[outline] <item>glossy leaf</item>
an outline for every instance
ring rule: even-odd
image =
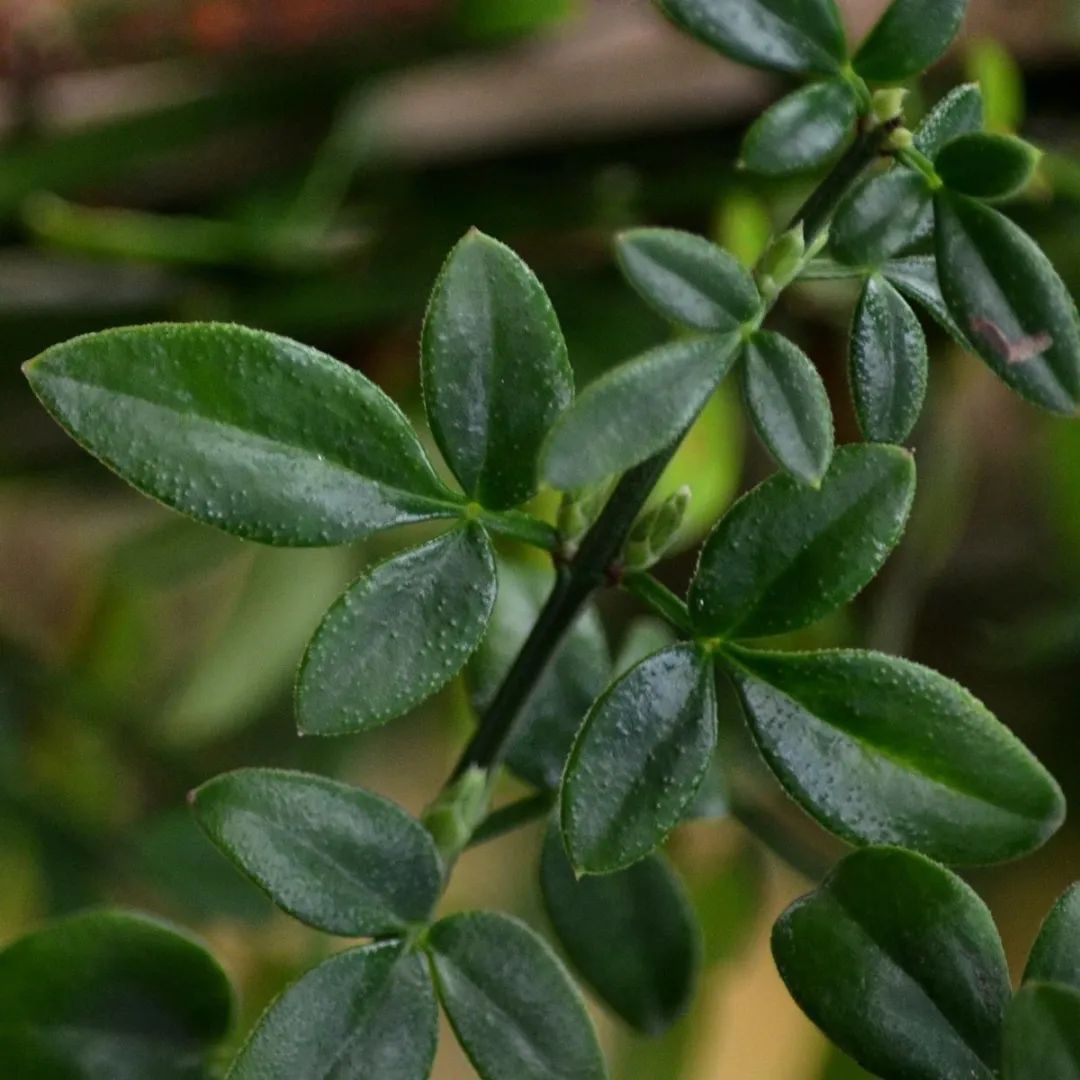
[[[853,64],[856,72],[864,78],[877,82],[898,82],[920,73],[936,61],[946,50],[958,32],[967,6],[967,0],[893,0],[857,51]]]
[[[573,966],[611,1009],[633,1028],[652,1035],[663,1031],[684,1013],[692,997],[700,956],[700,936],[694,913],[676,876],[660,856],[651,856],[625,870],[609,875],[577,878],[566,855],[559,832],[553,823],[545,838],[540,868],[540,880],[546,911]]]
[[[997,1074],[999,1031],[1010,995],[1009,976],[1001,943],[987,907],[960,878],[918,855],[890,847],[860,851],[841,861],[818,889],[797,901],[777,920],[772,937],[773,954],[783,980],[802,1009],[844,1050],[882,1080],[992,1080]]]
[[[926,667],[882,654],[853,650],[792,654],[754,652],[731,648],[729,654],[734,678],[755,739],[765,759],[790,795],[824,827],[855,844],[898,844],[950,863],[989,863],[1017,857],[1041,845],[1060,826],[1064,811],[1063,795],[1054,780],[1022,744],[981,703],[959,685]]]
[[[896,165],[886,173],[868,177],[856,184],[838,207],[830,232],[830,249],[834,258],[847,265],[877,267],[931,230],[931,195],[925,179],[918,172]]]
[[[943,146],[959,136],[982,130],[984,123],[982,91],[977,83],[967,83],[953,89],[933,107],[914,132],[914,144],[917,149],[933,161]]]
[[[1004,1080],[1080,1080],[1080,990],[1070,986],[1033,982],[1021,988],[1009,1008],[1006,1018],[1003,1043]]]
[[[730,368],[741,337],[735,332],[680,341],[648,352],[613,369],[586,388],[574,404],[557,420],[543,452],[542,466],[545,479],[558,490],[573,491],[597,483],[638,464],[663,449],[685,431]]]
[[[541,444],[553,421],[573,398],[573,378],[557,317],[540,282],[513,250],[473,229],[454,247],[436,282],[428,308],[422,339],[422,380],[425,406],[435,439],[466,493],[487,507],[501,510],[526,501],[536,490],[536,460]]]
[[[1063,895],[1049,913],[1032,948],[1024,974],[1024,981],[1056,982],[1080,990],[1080,884],[1074,884]]]
[[[271,769],[242,769],[213,778],[192,794],[195,816],[212,841],[283,909],[309,925],[343,936],[372,936],[404,931],[410,923],[425,921],[441,890],[441,868],[429,833],[396,804],[367,792],[317,776]]]
[[[269,1006],[233,1064],[227,1080],[335,1080],[360,1076],[391,1080],[426,1080],[431,1070],[437,1042],[437,1009],[431,980],[422,957],[404,953],[400,943],[387,941],[348,950],[324,962],[291,985]]]
[[[862,433],[871,442],[900,443],[907,438],[920,414],[926,393],[928,374],[928,355],[925,337],[917,317],[897,290],[882,277],[875,274],[866,282],[856,310],[851,338],[850,378],[856,413]]]
[[[1031,180],[1040,157],[1039,151],[1024,140],[1011,135],[977,132],[960,136],[945,144],[937,155],[935,168],[945,185],[958,193],[982,199],[1003,198],[1018,192]]]
[[[856,116],[856,100],[851,87],[845,79],[838,77],[808,85],[784,97],[759,117],[749,129],[742,146],[741,164],[752,172],[768,176],[782,176],[814,169],[833,158],[853,132]]]
[[[795,344],[777,333],[761,332],[754,335],[744,351],[744,397],[755,427],[761,439],[780,466],[803,483],[815,487],[819,485],[828,467],[833,451],[834,435],[831,408],[823,382],[812,362]]]
[[[275,335],[231,325],[163,324],[93,333],[50,348],[24,367],[30,384],[45,406],[78,442],[140,491],[194,518],[247,538],[274,544],[308,546],[349,542],[393,525],[459,514],[458,499],[437,479],[409,423],[387,396],[360,374],[313,349]]]
[[[991,369],[1021,396],[1051,411],[1073,414],[1080,402],[1080,331],[1075,304],[1054,268],[1032,239],[996,210],[963,196],[942,192],[935,199],[937,262],[943,296],[956,322]]]
[[[118,911],[98,911],[66,918],[22,938],[0,951],[0,1058],[5,1076],[65,1080],[145,1080],[149,1075],[164,1080],[202,1080],[207,1074],[207,1061],[213,1047],[228,1031],[232,1009],[231,991],[223,972],[203,948],[165,923]]]
[[[914,301],[927,311],[955,342],[968,351],[975,351],[953,319],[941,293],[936,262],[933,256],[910,256],[891,260],[883,265],[881,274],[908,299]]]
[[[312,639],[301,664],[297,687],[297,723],[302,733],[333,735],[370,729],[404,713],[430,696],[459,671],[483,637],[496,594],[496,573],[490,541],[480,527],[468,526],[451,530],[429,542],[396,555],[364,573],[330,609]]]
[[[567,850],[576,868],[587,873],[609,873],[631,865],[654,849],[687,812],[711,759],[716,739],[715,693],[711,663],[691,644],[679,644],[647,657],[614,683],[590,710],[574,744],[563,781],[561,822]]]
[[[739,499],[722,518],[704,545],[689,593],[689,610],[699,637],[752,638],[784,633],[810,624],[853,598],[876,574],[901,535],[911,507],[915,486],[915,467],[911,454],[894,447],[854,445],[839,448],[819,490],[809,489],[782,475],[775,475]]]
[[[769,69],[796,73],[817,72],[830,74],[839,70],[846,57],[846,44],[842,21],[834,0],[658,0],[661,8],[673,21],[710,46],[738,61]]]
[[[492,913],[464,913],[439,921],[429,932],[426,946],[431,957],[440,999],[458,1038],[482,1080],[603,1080],[608,1073],[582,998],[560,962],[543,940],[518,920]]]
[[[621,233],[617,239],[616,253],[622,273],[639,294],[662,315],[676,323],[704,331],[730,332],[755,317],[761,308],[761,300],[753,280],[741,263],[725,250],[702,237],[673,229],[641,228]]]

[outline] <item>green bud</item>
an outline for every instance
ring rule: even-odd
[[[914,143],[914,135],[910,130],[904,127],[899,127],[890,133],[887,144],[887,149],[896,152],[910,149]]]
[[[894,120],[902,115],[903,105],[908,93],[907,88],[897,87],[879,89],[874,92],[871,101],[871,113],[878,124],[884,124]]]
[[[575,492],[564,494],[559,508],[557,520],[557,529],[564,542],[571,543],[581,538],[593,524],[601,512],[611,490],[612,484],[610,480]]]
[[[490,797],[487,771],[477,766],[471,766],[424,811],[422,822],[432,836],[439,851],[446,860],[453,860],[466,846],[487,812]]]
[[[642,571],[656,564],[670,547],[682,525],[691,497],[690,488],[684,485],[665,499],[660,505],[642,514],[631,530],[624,549],[623,566],[628,571]]]
[[[777,237],[759,261],[757,273],[757,279],[760,291],[769,299],[783,289],[797,276],[806,255],[806,245],[803,224],[801,223]]]

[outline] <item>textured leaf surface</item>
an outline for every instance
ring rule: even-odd
[[[479,527],[469,526],[452,530],[427,543],[391,557],[366,573],[332,606],[311,641],[301,665],[297,688],[297,721],[301,732],[325,735],[341,734],[373,728],[405,712],[427,698],[459,671],[484,635],[497,590],[495,563],[489,539]]]
[[[896,166],[886,173],[868,177],[858,183],[842,201],[834,218],[830,231],[831,252],[836,259],[848,265],[876,267],[921,237],[929,234],[932,223],[931,196],[925,179],[918,173],[905,167]]]
[[[731,649],[732,671],[754,736],[766,760],[791,796],[824,827],[855,844],[898,844],[950,863],[989,863],[1021,856],[1042,844],[1063,821],[1064,801],[1056,782],[1026,749],[982,704],[959,685],[923,666],[881,654],[850,649],[792,655]]]
[[[271,1005],[240,1052],[228,1075],[229,1080],[348,1080],[355,1077],[371,1077],[380,1080],[424,1080],[430,1074],[437,1040],[437,1009],[432,984],[422,957],[402,954],[401,944],[385,941],[340,953],[313,969],[284,991]]]
[[[439,482],[407,420],[387,396],[360,374],[317,351],[282,337],[227,324],[162,324],[93,333],[50,348],[25,367],[27,378],[44,405],[77,441],[139,490],[192,517],[244,537],[272,544],[308,546],[349,542],[395,524],[457,515],[457,498]]]
[[[783,633],[810,624],[851,599],[872,579],[902,534],[914,495],[915,467],[911,455],[894,447],[858,445],[839,448],[819,490],[810,489],[783,475],[773,476],[738,500],[716,526],[704,545],[689,595],[689,607],[697,633],[702,637],[751,638]]]
[[[856,310],[850,345],[850,379],[856,413],[862,433],[869,441],[899,443],[906,439],[918,418],[925,398],[928,375],[928,356],[925,338],[917,317],[897,290],[883,277],[875,275],[866,282]]]
[[[968,83],[955,88],[939,101],[924,119],[915,132],[914,144],[924,155],[933,160],[944,145],[961,135],[982,130],[984,124],[982,91],[977,83]]]
[[[893,848],[860,851],[844,859],[817,890],[795,902],[777,921],[772,936],[773,953],[783,979],[800,1006],[842,1049],[883,1080],[991,1080],[996,1075],[999,1030],[1010,995],[1009,977],[1002,946],[987,907],[961,879],[920,856]]]
[[[223,972],[204,949],[167,925],[141,916],[115,911],[98,911],[64,919],[19,940],[0,952],[0,1058],[6,1076],[64,1080],[145,1080],[149,1075],[164,1080],[203,1080],[208,1076],[207,1059],[214,1045],[227,1033],[232,1010],[231,992]]]
[[[628,866],[649,853],[684,816],[709,765],[716,740],[715,694],[711,664],[693,645],[683,644],[660,651],[640,662],[611,686],[590,711],[572,749],[562,787],[562,830],[573,865],[587,873],[608,873]]]
[[[573,380],[560,327],[545,290],[523,261],[506,246],[474,230],[465,236],[452,251],[434,287],[425,322],[422,343],[422,380],[426,411],[439,447],[467,493],[489,508],[502,509],[524,503],[536,490],[536,462],[539,448],[552,423],[573,397]]]
[[[408,924],[426,919],[440,892],[441,874],[437,853],[427,831],[395,804],[373,794],[316,776],[270,769],[243,769],[214,778],[194,792],[195,817],[216,845],[282,908],[307,924],[342,936],[371,936],[403,931]]]
[[[982,132],[960,135],[942,147],[935,162],[936,170],[946,185],[954,191],[973,197],[984,199],[1004,198],[1021,190],[1032,178],[1040,156],[1035,147],[1023,140],[1011,135]]]
[[[681,341],[651,351],[621,365],[589,385],[555,425],[543,453],[543,476],[553,487],[565,491],[578,490],[633,467],[666,447],[687,428],[730,368],[741,338],[736,332]]]
[[[894,0],[857,51],[853,65],[858,74],[871,81],[890,82],[901,81],[922,72],[943,54],[959,30],[967,5],[967,0]]]
[[[603,1080],[608,1073],[583,1001],[564,968],[543,940],[518,920],[492,913],[467,913],[446,918],[433,926],[426,943],[433,962],[439,995],[461,1044],[483,1080]]]
[[[964,334],[957,325],[942,296],[935,258],[931,256],[912,256],[891,260],[883,265],[882,273],[907,299],[917,302],[946,331],[955,342],[968,351],[975,351]]]
[[[725,332],[733,331],[759,313],[761,301],[753,280],[741,263],[722,248],[697,235],[670,229],[642,228],[620,233],[616,246],[617,259],[624,275],[641,296],[661,314],[675,322],[698,330]]]
[[[1004,1080],[1080,1080],[1080,991],[1072,987],[1034,982],[1026,985],[1018,992],[1007,1013],[1004,1037]]]
[[[539,877],[546,909],[571,963],[602,1000],[630,1026],[649,1035],[661,1032],[682,1015],[691,1000],[700,957],[699,933],[694,913],[675,875],[660,856],[651,856],[625,870],[609,875],[576,878],[563,847],[559,832],[553,823],[545,839]]]
[[[785,470],[805,484],[817,486],[828,467],[833,451],[834,435],[831,408],[823,382],[812,362],[795,344],[777,333],[761,332],[754,335],[744,351],[744,396],[757,432],[772,455]]]
[[[1024,981],[1056,982],[1080,990],[1080,884],[1074,884],[1063,895],[1049,913],[1032,948],[1024,974]]]

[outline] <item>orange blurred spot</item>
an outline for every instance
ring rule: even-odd
[[[229,49],[241,43],[248,37],[251,20],[243,5],[235,0],[209,0],[196,6],[191,15],[192,36],[201,47],[211,50]]]

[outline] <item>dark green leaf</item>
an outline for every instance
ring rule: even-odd
[[[1075,304],[1053,266],[1032,239],[999,212],[972,199],[942,191],[935,198],[937,263],[943,295],[954,319],[989,366],[1019,395],[1049,410],[1072,415],[1080,401],[1080,335]]]
[[[342,936],[372,936],[404,931],[410,923],[425,921],[440,893],[441,869],[430,835],[399,806],[373,794],[316,776],[271,769],[243,769],[216,777],[193,792],[195,817],[214,843],[282,908],[305,923]]]
[[[209,1053],[228,1030],[232,1009],[231,991],[223,972],[201,946],[166,924],[124,912],[100,911],[67,918],[18,940],[0,952],[0,1057],[5,1077],[50,1080],[205,1080]]]
[[[839,448],[819,490],[809,489],[782,475],[773,476],[738,500],[716,526],[704,545],[689,595],[690,612],[699,637],[750,638],[784,633],[815,621],[851,599],[873,578],[902,534],[914,495],[916,470],[911,455],[895,447],[856,445]]]
[[[926,180],[918,173],[905,167],[896,166],[886,173],[868,177],[857,184],[839,205],[830,230],[830,250],[836,259],[849,265],[876,267],[921,237],[929,234],[932,223],[931,196]]]
[[[842,21],[834,0],[658,0],[659,5],[672,20],[693,35],[719,51],[741,62],[769,69],[798,73],[817,72],[830,74],[838,71],[845,59],[847,50]]]
[[[817,890],[795,902],[776,922],[771,943],[780,974],[799,1005],[839,1046],[883,1080],[990,1080],[996,1076],[999,1031],[1010,995],[1009,976],[1001,943],[988,909],[960,878],[916,854],[886,847],[858,852],[844,859]]]
[[[559,323],[543,287],[522,260],[507,247],[473,229],[453,249],[436,282],[425,321],[422,342],[424,404],[436,441],[466,492],[487,507],[501,510],[525,502],[536,490],[536,459],[542,442],[556,417],[573,398],[573,380]]]
[[[32,388],[55,418],[86,448],[139,490],[192,517],[244,537],[274,544],[307,546],[348,542],[396,524],[458,514],[457,499],[436,477],[410,425],[391,400],[363,376],[315,350],[285,338],[232,325],[164,324],[104,331],[49,348],[24,368]]]
[[[876,82],[898,82],[920,73],[936,61],[946,50],[959,30],[967,5],[967,0],[892,0],[891,4],[859,48],[853,63],[856,72],[864,78]]]
[[[654,849],[684,816],[709,765],[716,740],[715,690],[711,663],[691,644],[680,644],[647,657],[614,683],[591,709],[572,748],[562,787],[562,828],[573,865],[586,873],[609,873],[631,865]]]
[[[808,85],[782,99],[761,115],[749,129],[742,147],[741,163],[752,172],[769,176],[782,176],[813,169],[834,157],[853,130],[856,117],[856,100],[851,87],[845,79],[838,77]]]
[[[1010,1006],[1006,1017],[1003,1044],[1004,1080],[1080,1080],[1080,991],[1070,986],[1033,982],[1021,988]]]
[[[672,321],[700,330],[726,332],[734,330],[757,315],[761,306],[761,300],[753,280],[742,264],[724,249],[697,235],[670,229],[640,228],[621,233],[617,239],[616,253],[620,267],[628,281],[649,304]]]
[[[781,335],[770,332],[759,332],[750,340],[744,352],[744,394],[747,406],[758,434],[776,461],[789,473],[805,484],[815,487],[819,485],[832,457],[834,438],[832,413],[828,396],[820,376],[809,358],[793,343]]]
[[[950,863],[989,863],[1017,857],[1041,845],[1063,820],[1064,802],[1056,782],[1018,740],[983,705],[959,685],[926,667],[882,654],[852,650],[797,654],[752,652],[732,647],[728,654],[751,729],[764,757],[791,796],[825,828],[857,844],[897,843]]]
[[[297,722],[301,733],[326,735],[343,734],[372,728],[404,713],[430,696],[461,669],[484,635],[497,590],[494,556],[487,535],[477,526],[460,527],[376,565],[355,582],[330,609],[311,641],[301,664],[297,687]]]
[[[574,404],[557,421],[543,451],[543,474],[552,487],[571,492],[601,481],[638,464],[668,446],[686,430],[730,368],[741,338],[737,332],[685,340],[653,350],[612,370],[586,388]]]
[[[460,1042],[483,1080],[601,1080],[608,1074],[592,1025],[575,985],[545,942],[518,920],[492,913],[466,913],[445,918],[432,928],[427,940],[441,1000]]]
[[[573,965],[603,1001],[631,1026],[650,1035],[660,1033],[683,1014],[692,995],[700,958],[700,938],[696,920],[679,881],[662,858],[654,855],[619,873],[576,879],[554,822],[545,839],[539,878],[548,915]]]
[[[968,351],[975,351],[954,321],[941,293],[936,263],[934,256],[910,256],[891,260],[883,265],[882,273],[905,297],[920,304],[949,335],[955,342]]]
[[[875,274],[866,283],[856,310],[851,339],[850,378],[856,413],[862,434],[870,441],[899,443],[906,439],[919,416],[925,397],[928,374],[928,357],[925,337],[917,317],[897,290],[881,276]]]
[[[944,145],[961,135],[982,130],[984,124],[982,91],[977,83],[968,83],[955,88],[937,103],[922,121],[914,135],[914,146],[927,157],[933,160]]]
[[[421,956],[404,954],[400,943],[387,941],[368,945],[338,954],[313,969],[284,991],[266,1011],[231,1067],[227,1080],[325,1080],[350,1077],[369,1077],[381,1080],[425,1080],[430,1074],[437,1041],[437,1006],[428,970]]]
[[[1021,190],[1031,180],[1040,157],[1039,151],[1026,141],[1011,135],[981,132],[959,136],[944,145],[936,157],[936,170],[947,187],[962,194],[983,199],[1004,198]]]
[[[1054,982],[1080,989],[1080,882],[1069,888],[1050,911],[1032,948],[1024,974],[1024,981]]]

